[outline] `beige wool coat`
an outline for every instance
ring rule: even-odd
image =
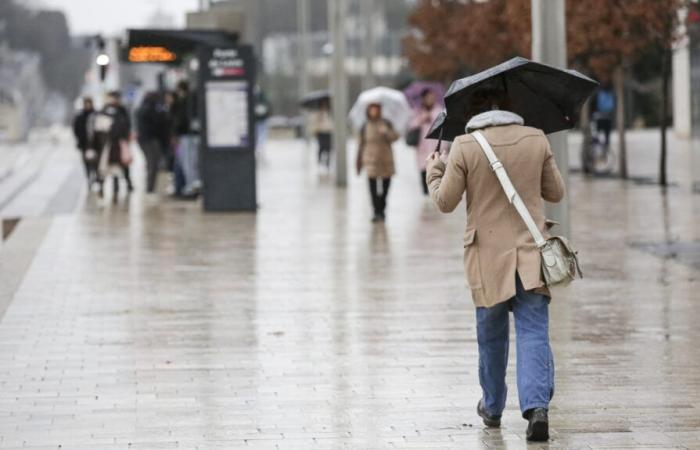
[[[390,122],[382,119],[381,120],[369,121],[362,127],[360,138],[360,147],[358,153],[358,165],[365,169],[368,177],[373,178],[389,178],[395,174],[395,170],[392,146],[392,143],[398,139],[399,135],[393,128]]]
[[[442,212],[451,212],[457,207],[466,191],[467,222],[464,237],[464,265],[467,279],[475,306],[489,307],[510,300],[516,293],[516,270],[526,290],[534,290],[549,296],[541,274],[540,254],[525,224],[505,195],[499,182],[480,146],[471,134],[465,134],[454,141],[446,164],[439,159],[429,161],[426,176],[432,198]],[[469,122],[470,131],[478,127],[492,147],[533,218],[545,237],[549,237],[546,227],[543,200],[558,202],[564,197],[564,185],[547,139],[541,130],[520,125],[522,119],[513,113],[493,111],[476,116]]]

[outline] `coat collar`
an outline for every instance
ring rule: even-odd
[[[503,110],[492,110],[473,116],[467,124],[465,131],[469,133],[475,130],[495,126],[499,126],[515,124],[522,125],[524,124],[524,120],[522,117],[515,113]]]

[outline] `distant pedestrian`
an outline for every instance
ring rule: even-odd
[[[106,106],[99,112],[93,115],[91,128],[93,146],[100,153],[98,167],[100,175],[100,196],[104,195],[104,182],[111,176],[113,180],[113,199],[117,201],[119,192],[119,179],[123,176],[127,185],[127,189],[130,193],[133,189],[129,173],[129,167],[132,161],[132,156],[129,143],[131,126],[127,110],[120,104],[120,95],[117,91],[108,93]]]
[[[149,194],[155,192],[157,176],[161,160],[165,153],[165,149],[169,143],[170,132],[168,118],[164,105],[160,102],[158,93],[154,92],[149,92],[145,96],[140,107],[137,111],[138,142],[145,156],[147,169],[146,185],[146,189]]]
[[[541,271],[541,255],[528,228],[506,196],[481,146],[471,133],[455,138],[446,164],[437,152],[430,156],[427,166],[427,179],[431,197],[442,212],[451,212],[457,207],[466,193],[467,223],[464,238],[464,261],[466,275],[476,309],[476,321],[479,356],[479,378],[483,394],[476,410],[488,427],[499,427],[507,396],[506,377],[509,343],[509,309],[514,313],[517,349],[517,382],[521,413],[528,420],[527,439],[536,441],[548,439],[548,407],[554,392],[554,363],[548,335],[550,294],[544,282]],[[558,202],[564,197],[564,184],[546,137],[540,129],[523,126],[523,117],[509,111],[510,101],[502,90],[485,89],[472,93],[465,117],[468,132],[480,130],[505,169],[539,229],[548,238],[543,201]]]
[[[166,115],[168,135],[167,136],[167,143],[164,148],[165,165],[168,171],[173,172],[174,170],[176,136],[175,131],[175,122],[174,111],[173,111],[176,100],[174,91],[166,91],[163,97],[163,105]]]
[[[190,91],[188,82],[183,80],[178,83],[175,95],[175,101],[172,107],[172,116],[176,138],[176,143],[174,173],[174,193],[176,197],[192,199],[197,197],[201,188],[201,181],[199,171],[199,145],[200,141],[196,123],[197,118],[196,107],[196,98]]]
[[[95,112],[92,97],[84,97],[82,101],[82,108],[75,117],[72,125],[77,147],[81,153],[81,158],[84,165],[88,187],[89,188],[98,180],[97,169],[97,152],[90,146],[89,126],[91,117]]]
[[[374,211],[373,222],[384,221],[388,194],[392,177],[395,173],[392,145],[400,136],[394,129],[390,121],[382,117],[382,104],[369,104],[366,111],[367,120],[360,130],[359,143],[356,165],[358,176],[365,168],[369,181],[369,189]]]
[[[428,187],[426,183],[426,159],[436,150],[436,141],[434,140],[425,138],[432,124],[440,113],[441,109],[436,100],[434,92],[430,89],[425,88],[421,93],[421,104],[416,110],[410,128],[418,130],[418,144],[416,148],[416,161],[420,176],[420,181],[424,194],[428,195]]]
[[[318,163],[326,168],[330,168],[330,162],[332,146],[332,142],[333,120],[330,111],[330,103],[328,99],[324,99],[319,104],[319,108],[315,111],[311,112],[311,130],[316,136],[318,144]]]
[[[611,83],[607,82],[604,82],[599,89],[594,98],[593,118],[595,120],[598,133],[603,133],[605,147],[609,147],[610,141],[610,136],[613,124],[613,120],[616,107],[616,98]]]
[[[122,96],[120,91],[115,90],[108,93],[107,98],[107,103],[105,110],[111,111],[110,114],[114,114],[119,116],[119,125],[123,127],[123,137],[126,141],[128,147],[130,144],[131,134],[132,128],[130,114],[122,102]],[[123,163],[122,170],[126,183],[128,192],[133,192],[133,184],[130,175],[130,161],[129,164]]]
[[[272,114],[272,109],[265,95],[260,86],[255,86],[255,98],[254,113],[255,119],[256,141],[255,145],[256,153],[259,158],[264,159],[265,147],[267,141],[268,129],[267,121]]]

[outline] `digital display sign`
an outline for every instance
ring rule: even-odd
[[[137,63],[142,62],[165,63],[177,60],[177,54],[169,50],[165,47],[159,46],[139,46],[137,47],[133,47],[129,49],[128,58],[129,62]]]

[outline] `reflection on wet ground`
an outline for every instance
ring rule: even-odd
[[[446,217],[422,197],[411,150],[397,147],[398,172],[389,197],[388,221],[383,225],[371,224],[365,179],[353,178],[348,190],[336,190],[329,178],[316,174],[313,151],[294,142],[273,142],[260,173],[260,213],[203,215],[197,205],[134,196],[129,204],[111,205],[89,200],[77,215],[56,217],[0,325],[0,447],[55,448],[330,448],[525,449],[524,423],[518,411],[513,363],[509,376],[510,394],[501,430],[485,430],[474,413],[479,394],[473,308],[461,274],[463,210]],[[683,152],[672,158],[672,180],[679,185],[666,191],[610,179],[585,180],[580,174],[571,177],[572,223],[586,278],[554,294],[551,332],[557,365],[557,390],[551,413],[553,441],[527,448],[700,448],[700,351],[698,258],[700,199],[681,176]]]

